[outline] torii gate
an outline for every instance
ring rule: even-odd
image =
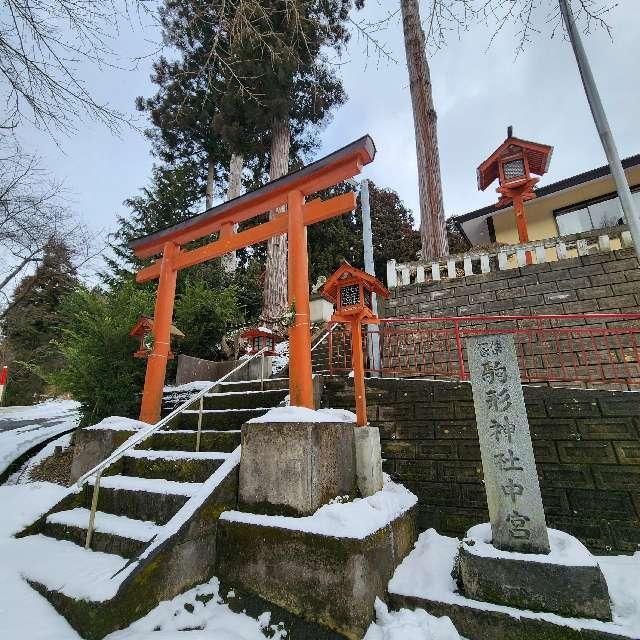
[[[325,200],[315,199],[305,203],[305,197],[357,175],[375,156],[375,146],[371,137],[367,135],[298,171],[288,174],[257,189],[212,208],[181,223],[130,242],[129,246],[140,259],[161,254],[161,258],[137,272],[136,279],[139,283],[159,279],[153,326],[154,345],[148,359],[140,416],[141,421],[152,423],[159,421],[170,341],[170,331],[173,312],[177,272],[181,269],[204,262],[284,233],[288,233],[288,295],[290,304],[295,304],[295,319],[290,331],[290,401],[292,405],[313,408],[307,241],[306,226],[354,210],[356,206],[355,195],[351,192]],[[286,212],[268,221],[238,233],[234,225],[284,205],[288,208]],[[218,239],[196,249],[182,249],[183,245],[210,235],[219,231]]]

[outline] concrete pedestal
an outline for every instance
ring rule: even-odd
[[[547,558],[540,554],[506,553],[492,550],[491,545],[481,540],[466,539],[461,543],[456,565],[456,572],[461,592],[468,598],[533,611],[544,611],[570,617],[578,617],[610,621],[611,617],[610,599],[605,579],[597,563],[580,543],[567,534],[549,530],[562,543],[569,545],[574,542],[584,549],[585,558],[576,554],[563,558],[559,555]]]
[[[337,495],[354,495],[356,491],[356,472],[353,423],[318,422],[314,423],[256,423],[243,424],[239,490],[239,508],[254,513],[308,516]]]

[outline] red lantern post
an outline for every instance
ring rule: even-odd
[[[321,295],[335,306],[335,311],[330,321],[348,323],[351,330],[352,364],[354,375],[354,386],[357,421],[357,426],[367,426],[367,412],[364,373],[364,355],[362,333],[362,323],[374,324],[379,320],[372,306],[372,294],[374,293],[384,298],[389,298],[389,291],[374,277],[359,269],[353,267],[345,260],[338,269],[325,283],[320,291]]]
[[[496,190],[500,195],[497,206],[502,208],[513,204],[520,243],[525,243],[529,241],[529,237],[524,207],[524,202],[535,197],[534,187],[539,180],[534,174],[540,176],[547,172],[554,147],[512,137],[512,127],[508,127],[507,139],[477,168],[478,188],[483,191],[497,178],[500,184]],[[527,251],[527,263],[531,264],[531,254]]]

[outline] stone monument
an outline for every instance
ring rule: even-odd
[[[502,335],[478,336],[467,339],[467,350],[486,491],[492,534],[492,543],[497,549],[527,553],[546,553],[550,551],[545,518],[521,383],[517,357],[512,336]]]
[[[467,339],[467,350],[490,522],[471,528],[461,544],[455,570],[462,593],[470,598],[532,611],[546,611],[568,616],[611,620],[610,600],[605,580],[597,561],[579,541],[566,533],[547,529],[524,400],[514,339],[510,333],[471,337]]]

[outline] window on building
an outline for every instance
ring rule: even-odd
[[[569,208],[565,208],[555,212],[559,235],[564,236],[612,226],[624,223],[624,216],[618,196],[609,196],[597,200],[581,203]],[[636,187],[632,194],[636,202],[640,207],[640,187]]]

